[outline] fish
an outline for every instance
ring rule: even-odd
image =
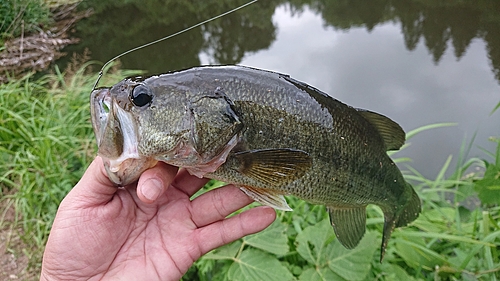
[[[256,201],[280,210],[291,210],[283,195],[292,195],[312,203],[325,205],[337,239],[347,249],[355,248],[364,235],[366,226],[366,205],[371,204],[379,206],[384,213],[384,221],[380,260],[382,262],[389,238],[395,227],[405,226],[417,218],[421,210],[420,198],[410,184],[406,182],[400,170],[387,154],[387,150],[398,150],[405,142],[405,132],[398,124],[382,114],[352,107],[303,82],[296,80],[285,74],[237,65],[203,66],[146,77],[140,76],[127,78],[113,86],[94,89],[91,94],[91,116],[98,147],[98,155],[102,157],[109,179],[119,186],[125,186],[136,181],[142,173],[160,161],[185,169],[193,175],[218,180],[235,185]]]

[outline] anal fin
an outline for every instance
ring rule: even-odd
[[[280,210],[288,211],[292,211],[292,210],[287,203],[283,195],[276,193],[266,189],[250,187],[248,186],[240,186],[240,189],[246,194],[254,200],[260,203],[274,208]]]
[[[365,232],[366,224],[366,206],[362,206],[360,207],[344,207],[340,208],[332,207],[327,207],[330,217],[330,221],[334,229],[336,236],[341,244],[348,249],[352,249],[356,247],[363,236]]]

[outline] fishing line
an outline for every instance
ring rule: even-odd
[[[103,71],[110,63],[119,58],[137,50],[153,45],[157,43],[168,39],[181,34],[190,30],[217,19],[232,13],[248,6],[258,1],[259,0],[253,0],[228,11],[198,23],[192,26],[172,34],[156,40],[139,46],[122,53],[114,57],[105,63],[99,72],[98,77],[94,85],[92,90],[95,90],[100,80],[103,75]]]

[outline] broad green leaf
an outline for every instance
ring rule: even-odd
[[[327,268],[309,268],[303,272],[299,277],[299,281],[346,281],[346,279],[345,279],[334,273],[334,272]]]
[[[305,228],[302,232],[298,234],[296,239],[297,247],[297,252],[305,259],[310,263],[319,266],[326,264],[327,260],[329,260],[328,253],[331,253],[332,247],[331,243],[334,239],[335,235],[331,226],[329,220],[323,220],[315,225]]]
[[[402,257],[407,264],[412,267],[418,269],[416,268],[426,267],[430,269],[434,268],[437,265],[442,265],[445,259],[437,253],[428,248],[425,244],[422,238],[416,237],[411,237],[411,240],[407,240],[407,237],[398,237],[398,239],[395,239],[395,246],[397,254]]]
[[[242,241],[238,240],[234,242],[223,246],[212,251],[203,256],[204,260],[205,259],[224,260],[225,259],[233,260],[237,254],[239,250],[242,245]]]
[[[407,274],[409,273],[399,266],[395,264],[387,263],[383,263],[379,266],[382,270],[382,276],[385,278],[381,280],[390,281],[399,281],[403,280],[408,281],[413,281],[420,280],[422,279],[417,279]]]
[[[483,178],[475,183],[475,189],[478,193],[478,196],[483,204],[500,204],[500,167],[493,165],[488,165]]]
[[[455,196],[455,200],[458,202],[463,202],[467,200],[468,199],[472,198],[476,195],[474,191],[474,185],[472,184],[462,184],[458,186],[456,195]]]
[[[334,252],[336,256],[335,258],[329,261],[328,265],[331,270],[348,280],[363,280],[365,276],[369,273],[375,250],[379,248],[379,243],[377,243],[377,235],[373,232],[367,232],[356,248],[350,250],[345,248],[336,240],[334,244]]]
[[[335,239],[335,235],[331,226],[329,220],[325,220],[313,226],[308,227],[301,233],[297,235],[296,241],[298,245],[297,252],[305,259],[315,266],[316,269],[328,268],[337,275],[347,280],[363,280],[370,270],[373,255],[378,246],[376,242],[376,234],[372,232],[368,232],[355,249],[349,250],[345,248]],[[311,274],[309,272],[304,274]]]
[[[280,263],[275,257],[257,249],[248,248],[242,252],[238,259],[232,264],[228,271],[228,280],[257,281],[265,280],[282,281],[295,280],[294,276],[290,272],[287,268]]]
[[[244,243],[279,256],[282,256],[288,253],[289,249],[288,242],[288,238],[285,233],[287,228],[287,226],[277,219],[272,225],[265,230],[261,232],[243,238]]]

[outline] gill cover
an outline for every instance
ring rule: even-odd
[[[201,95],[191,102],[190,109],[193,120],[192,134],[193,138],[193,146],[203,159],[212,158],[220,153],[233,137],[240,132],[243,126],[234,107],[233,103],[224,92],[222,88],[216,88],[214,92]]]

